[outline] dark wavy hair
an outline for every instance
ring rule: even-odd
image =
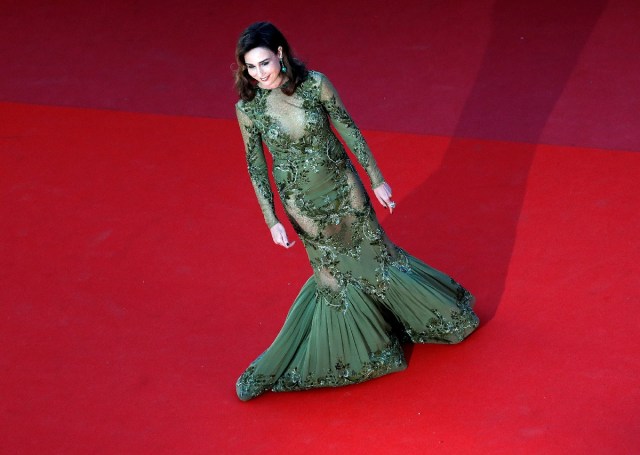
[[[250,76],[244,60],[245,54],[254,48],[261,47],[269,49],[277,55],[278,47],[282,46],[282,57],[283,63],[286,68],[286,76],[289,82],[280,89],[286,94],[291,96],[297,88],[308,77],[308,71],[304,63],[295,58],[285,37],[274,25],[268,22],[257,22],[250,25],[240,36],[236,48],[236,59],[237,67],[234,73],[235,87],[239,95],[243,100],[250,101],[255,97],[257,81]]]

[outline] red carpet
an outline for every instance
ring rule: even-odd
[[[640,18],[635,0],[481,1],[331,2],[294,5],[278,0],[240,9],[236,3],[156,0],[94,2],[28,0],[4,3],[0,19],[0,351],[0,453],[80,455],[350,453],[426,454],[640,454],[640,320],[636,314],[640,266],[640,153]],[[233,106],[230,72],[236,36],[247,23],[265,18],[279,24],[309,66],[329,75],[364,132],[397,196],[398,209],[382,221],[391,238],[413,254],[455,276],[477,296],[482,326],[467,342],[454,346],[408,346],[408,371],[343,389],[268,395],[244,404],[235,397],[234,379],[274,338],[296,293],[311,271],[300,244],[287,252],[272,245],[249,182]]]
[[[267,395],[249,403],[239,403],[234,394],[234,378],[273,338],[293,297],[310,271],[302,248],[285,252],[272,246],[262,222],[245,171],[240,141],[234,122],[1,103],[3,121],[1,255],[3,438],[6,453],[266,453],[313,452],[424,453],[436,448],[442,453],[634,453],[640,446],[635,426],[640,402],[638,320],[634,315],[638,291],[638,244],[640,155],[634,153],[486,141],[370,132],[366,134],[388,174],[396,177],[399,211],[384,221],[390,234],[400,245],[455,275],[477,293],[483,326],[469,341],[457,346],[414,346],[408,371],[349,388]],[[522,157],[532,164],[524,182],[513,170]],[[444,166],[450,153],[459,156],[461,166]],[[390,144],[405,151],[400,163]]]

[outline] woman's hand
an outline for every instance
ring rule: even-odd
[[[285,229],[281,223],[277,223],[272,227],[270,229],[273,241],[277,244],[282,246],[286,248],[292,247],[296,241],[289,243],[286,233]]]
[[[378,200],[382,206],[389,209],[391,214],[396,204],[391,199],[392,195],[392,191],[390,186],[384,181],[380,186],[374,188],[374,193]]]

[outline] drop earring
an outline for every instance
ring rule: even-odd
[[[286,73],[287,69],[283,62],[282,56],[281,58],[280,56],[281,71],[282,73]]]

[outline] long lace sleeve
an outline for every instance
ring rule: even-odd
[[[273,199],[273,194],[271,189],[261,136],[258,130],[254,125],[250,118],[236,104],[236,112],[239,124],[245,147],[248,171],[260,206],[265,220],[269,228],[280,222],[275,214]]]
[[[332,123],[349,148],[356,157],[361,165],[368,174],[372,187],[375,188],[385,181],[368,146],[363,136],[341,101],[337,92],[329,80],[322,74],[320,84],[320,99],[322,104],[329,115]]]

